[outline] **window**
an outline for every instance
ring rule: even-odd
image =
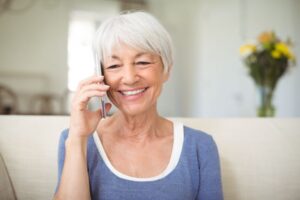
[[[90,13],[78,12],[74,12],[71,16],[69,27],[68,44],[68,89],[71,91],[75,91],[80,80],[92,75],[94,72],[95,66],[93,57],[92,44],[96,29],[100,25],[99,20],[95,19]]]

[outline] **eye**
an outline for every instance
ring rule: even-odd
[[[144,61],[140,61],[135,64],[140,65],[147,65],[152,64],[150,62]]]
[[[120,67],[120,65],[116,65],[118,64],[114,65],[111,65],[106,68],[108,69],[114,69]]]

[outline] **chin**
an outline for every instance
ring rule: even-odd
[[[144,114],[146,111],[146,109],[139,108],[137,107],[131,106],[126,108],[125,108],[121,110],[122,113],[126,115],[132,116]]]
[[[133,105],[128,105],[124,106],[120,109],[119,109],[123,114],[131,116],[139,115],[147,113],[147,112],[151,110],[149,109],[152,107],[148,106],[147,106],[139,104],[131,104]]]

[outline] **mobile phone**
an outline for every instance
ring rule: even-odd
[[[99,57],[95,49],[94,50],[94,56],[95,68],[95,72],[97,76],[103,76],[104,72],[103,74],[103,69],[100,63]],[[107,116],[107,114],[105,108],[105,104],[106,102],[105,97],[100,97],[100,101],[102,113],[102,117],[104,120]]]

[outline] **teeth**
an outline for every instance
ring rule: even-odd
[[[131,91],[122,91],[122,94],[126,96],[135,95],[143,92],[144,90],[145,92],[145,88],[143,89]]]

